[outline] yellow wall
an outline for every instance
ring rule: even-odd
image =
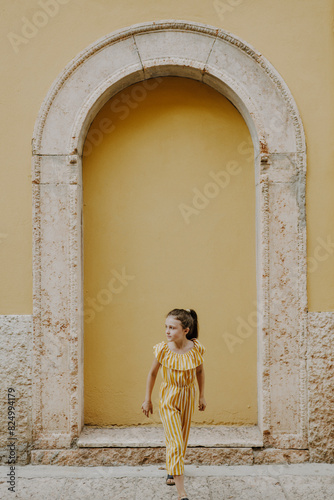
[[[333,0],[192,0],[158,2],[154,0],[61,0],[57,1],[58,10],[53,17],[49,15],[47,24],[26,37],[25,26],[42,9],[38,0],[19,1],[3,0],[1,4],[0,26],[1,34],[0,54],[4,76],[1,80],[0,123],[1,150],[3,157],[0,173],[0,211],[2,215],[0,229],[0,257],[2,264],[0,274],[0,314],[28,314],[32,313],[31,202],[31,139],[34,125],[41,103],[54,80],[67,63],[89,44],[114,30],[140,22],[165,19],[182,19],[201,22],[223,28],[239,36],[263,53],[280,73],[291,90],[299,107],[306,131],[308,152],[307,195],[307,248],[310,266],[308,277],[309,311],[334,311],[334,255],[328,251],[324,260],[317,259],[317,250],[322,241],[334,241],[334,227],[331,216],[334,212],[333,123],[334,80],[333,55]]]
[[[198,312],[200,324],[200,339],[207,348],[206,360],[208,409],[205,413],[197,412],[194,420],[199,423],[257,424],[256,345],[255,202],[254,154],[249,131],[240,114],[228,100],[206,85],[188,79],[168,77],[135,84],[112,98],[97,115],[87,135],[83,171],[84,200],[85,324],[85,423],[102,425],[148,423],[140,409],[145,393],[145,382],[153,357],[152,345],[165,339],[164,328],[165,316],[173,307],[193,308]],[[246,332],[247,338],[234,335],[239,328]],[[127,277],[123,282],[116,275],[122,271]],[[158,421],[159,417],[156,411],[153,421]],[[154,401],[159,393],[156,386]]]
[[[309,311],[334,311],[334,257],[330,245],[326,255],[322,250],[320,261],[318,251],[325,242],[334,240],[333,214],[334,210],[333,125],[333,11],[332,0],[239,0],[192,0],[161,2],[154,0],[67,0],[55,0],[58,10],[48,17],[46,25],[25,36],[24,27],[41,9],[42,0],[17,1],[3,0],[1,4],[0,28],[1,34],[0,54],[4,76],[1,80],[0,108],[1,118],[0,129],[2,160],[0,175],[0,211],[1,215],[0,236],[0,314],[32,314],[31,207],[31,139],[34,125],[41,103],[54,80],[67,63],[89,44],[114,30],[140,22],[165,19],[182,19],[201,22],[222,28],[239,36],[262,53],[280,73],[291,90],[299,108],[306,131],[308,159],[306,204],[309,269],[308,274],[308,289]],[[155,337],[165,311],[158,300],[159,304],[149,316],[150,334],[144,339],[149,345]],[[130,299],[140,281],[136,277],[119,296],[119,300]],[[206,318],[201,324],[203,333],[211,329]],[[170,306],[177,305],[177,297],[173,294]],[[20,43],[13,48],[13,34]],[[205,309],[199,310],[200,318],[205,318]],[[205,213],[211,211],[216,199],[210,204]],[[104,147],[102,143],[95,154],[100,154]],[[237,311],[233,311],[236,328]],[[145,328],[149,322],[145,315]],[[138,370],[138,378],[144,375]],[[189,227],[196,227],[193,221]]]

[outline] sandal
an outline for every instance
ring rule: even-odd
[[[171,486],[175,485],[175,483],[173,475],[167,475],[166,482],[167,485]],[[172,482],[167,482],[169,481],[174,481]]]

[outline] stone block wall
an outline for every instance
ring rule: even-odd
[[[0,373],[1,395],[0,420],[0,449],[1,463],[7,463],[9,457],[14,457],[13,452],[18,463],[29,463],[32,437],[32,315],[14,315],[12,316],[0,316]],[[14,400],[11,395],[15,396]]]
[[[334,463],[334,313],[330,312],[313,312],[308,314],[308,404],[309,426],[309,438],[310,460],[313,462],[321,462]]]

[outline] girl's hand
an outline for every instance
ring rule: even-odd
[[[151,401],[144,401],[142,405],[142,410],[144,414],[148,417],[149,417],[149,413],[153,414],[153,406]]]
[[[206,401],[204,397],[200,397],[199,399],[199,403],[198,407],[199,411],[204,411],[206,407],[207,406]]]

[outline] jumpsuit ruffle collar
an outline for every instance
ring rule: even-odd
[[[183,354],[174,353],[174,352],[170,350],[166,341],[156,344],[153,348],[155,356],[159,363],[169,369],[182,371],[186,370],[190,370],[195,368],[200,365],[204,362],[203,355],[206,349],[200,343],[197,339],[192,339],[194,346],[190,350]]]

